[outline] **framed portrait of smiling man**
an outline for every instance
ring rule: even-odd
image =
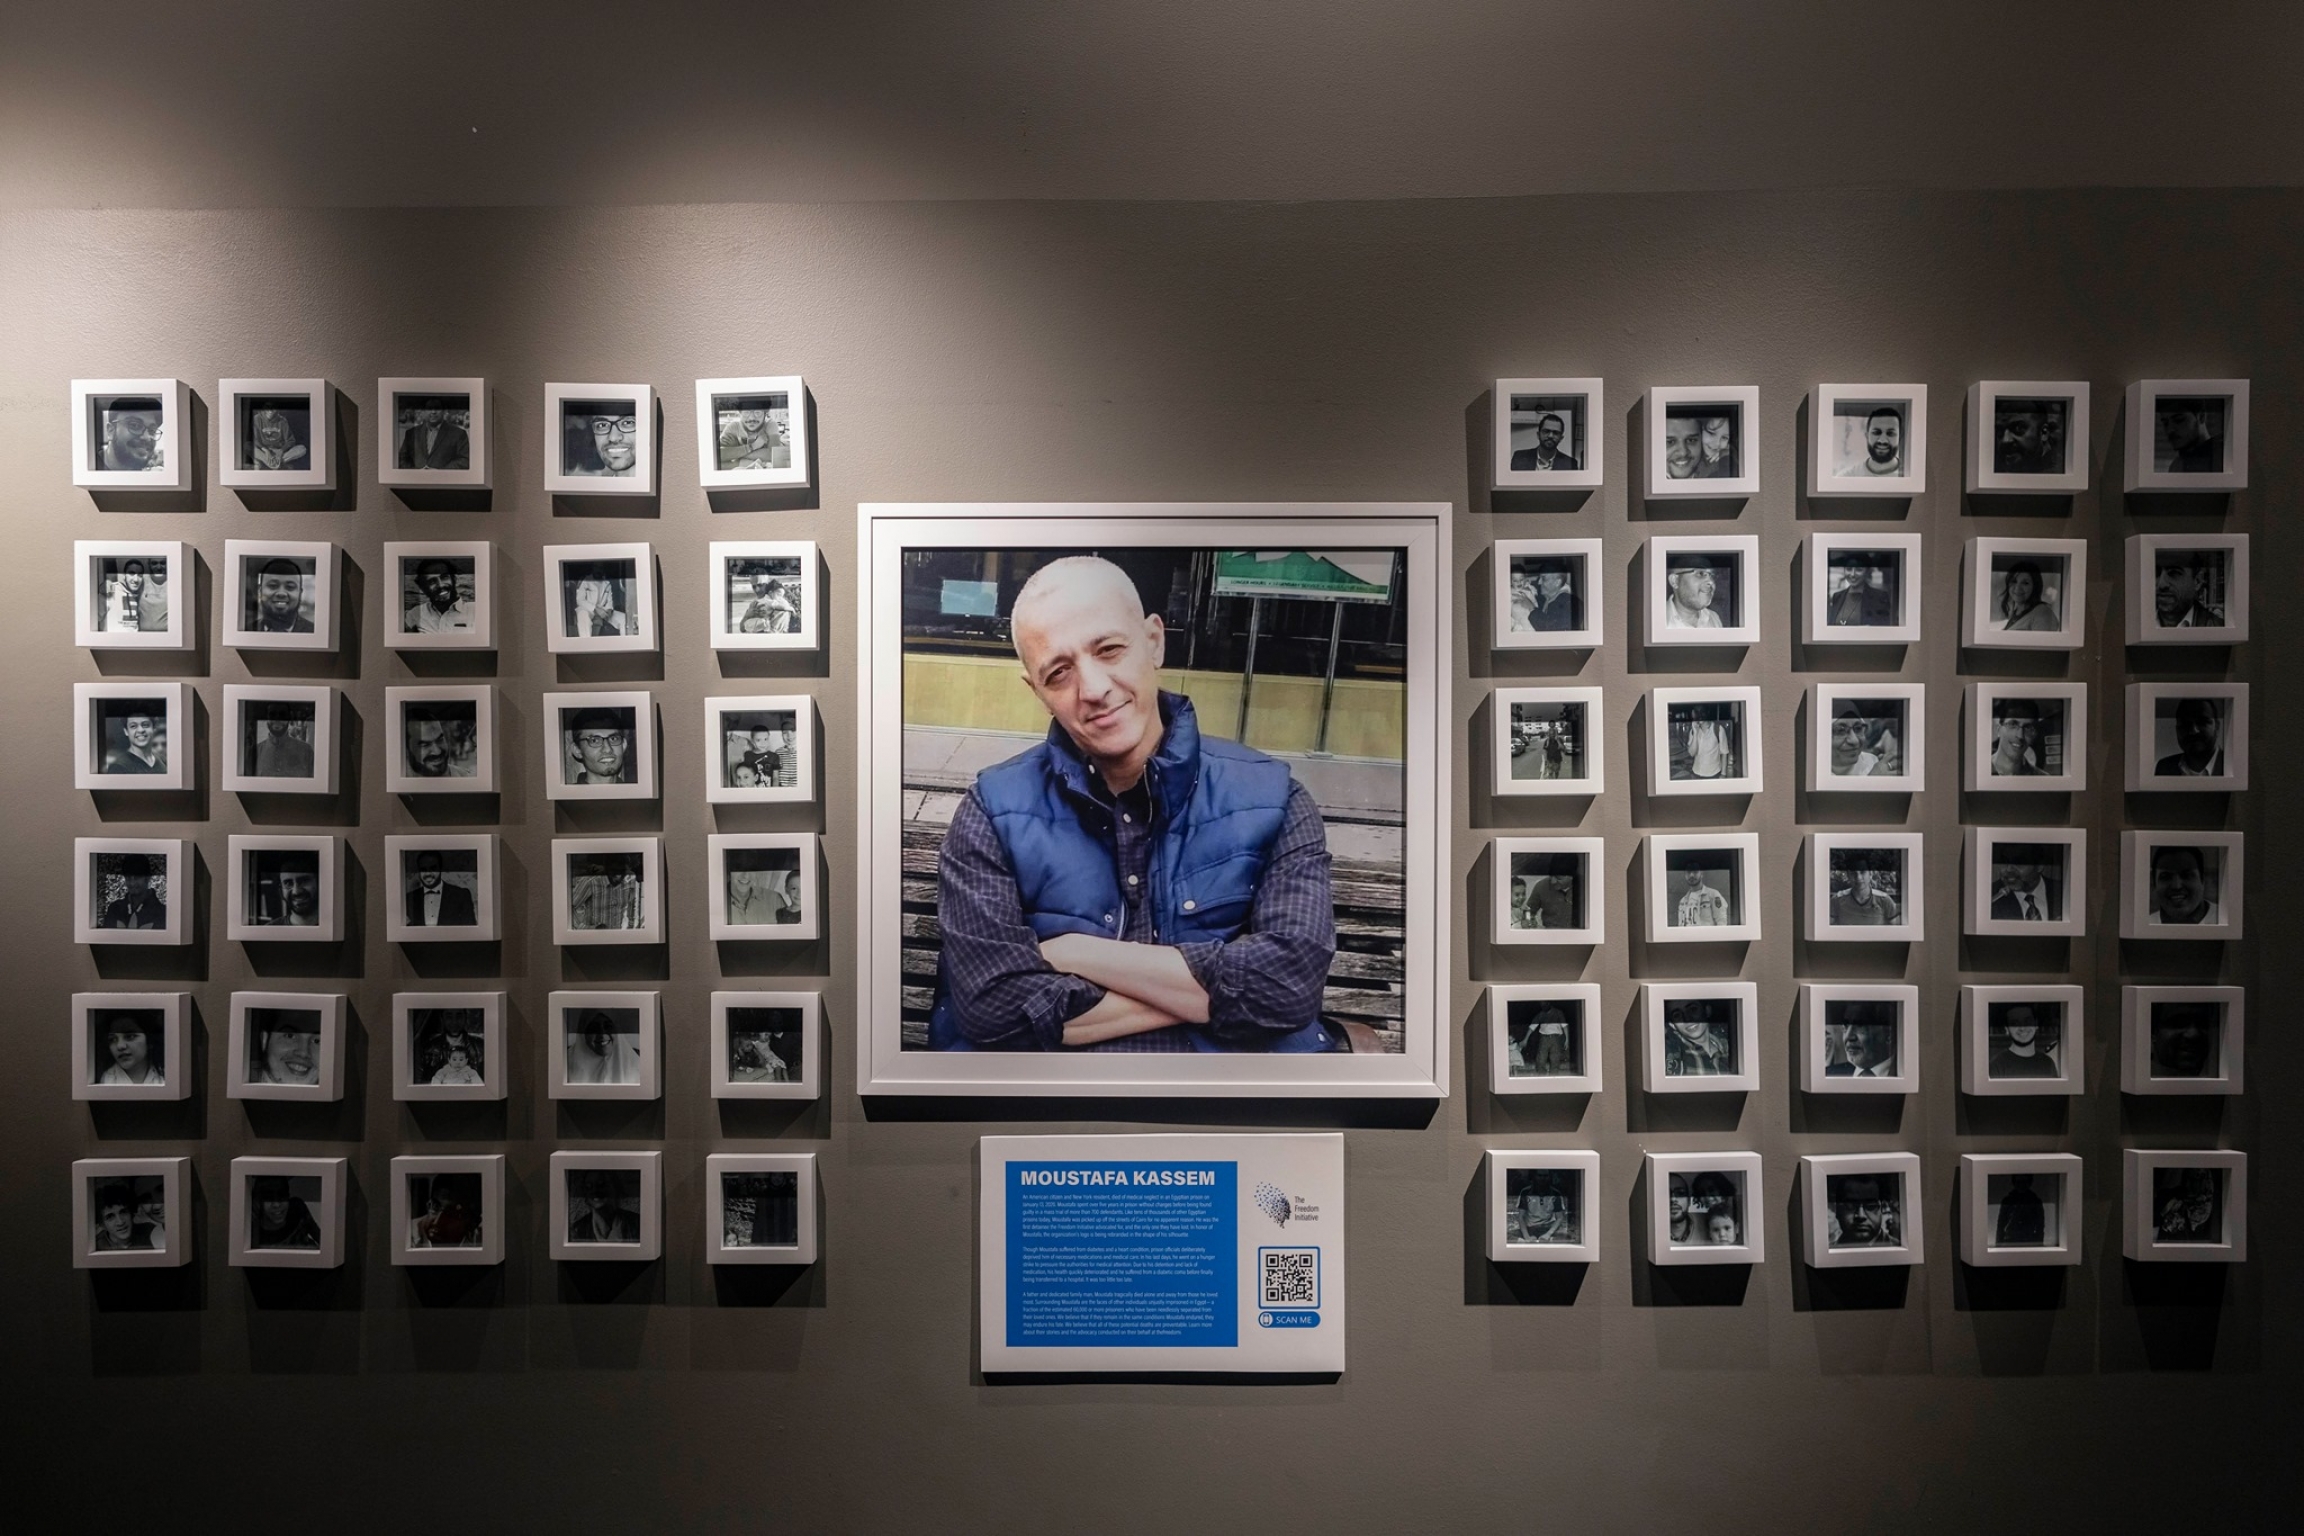
[[[387,648],[406,650],[489,650],[494,648],[494,545],[486,541],[387,542],[383,547],[381,635]]]
[[[1652,536],[1646,543],[1647,617],[1645,639],[1649,646],[1725,646],[1758,644],[1760,613],[1758,538],[1751,535]]]
[[[652,386],[641,384],[546,384],[544,489],[551,494],[583,496],[653,496],[657,489],[655,398]]]
[[[1905,645],[1920,641],[1921,535],[1820,532],[1810,535],[1806,552],[1807,592],[1803,638],[1810,645]]]
[[[1436,1006],[1449,896],[1439,857],[1448,817],[1442,666],[1449,626],[1448,510],[1437,504],[997,505],[862,507],[860,921],[865,1013],[859,1027],[860,1085],[868,1093],[1412,1096],[1445,1094],[1445,1059]]]
[[[1647,482],[1643,489],[1647,498],[1747,498],[1759,495],[1758,438],[1759,392],[1757,386],[1673,387],[1657,386],[1647,391]]]
[[[192,690],[187,683],[78,683],[74,685],[75,786],[79,788],[108,791],[186,790],[193,786]]]
[[[1817,497],[1914,497],[1926,492],[1927,442],[1927,389],[1921,384],[1821,384],[1816,387],[1809,426],[1812,448],[1810,494]]]
[[[334,651],[338,644],[336,596],[339,585],[339,551],[328,542],[227,540],[223,600],[223,643],[237,649]]]
[[[2079,1096],[2084,1090],[2085,1038],[2085,998],[2082,986],[2066,984],[2009,984],[1961,986],[1959,1038],[1961,1092],[1974,1096]]]
[[[2250,544],[2247,534],[2216,535],[2134,535],[2126,541],[2128,605],[2127,638],[2130,645],[2231,645],[2249,640]]]
[[[392,687],[386,690],[386,790],[394,794],[486,794],[498,791],[495,719],[496,691],[491,684]]]
[[[227,938],[244,942],[338,942],[342,936],[342,840],[334,836],[233,835],[228,839],[229,881]]]
[[[231,994],[226,1061],[228,1098],[256,1100],[333,1101],[343,1097],[345,995],[250,991]]]
[[[185,429],[190,420],[190,390],[180,378],[75,380],[71,381],[72,484],[87,489],[183,493],[192,488],[192,457]]]
[[[2244,834],[2236,831],[2125,831],[2121,835],[2121,938],[2131,940],[2223,941],[2243,938]]]
[[[1925,788],[1926,732],[1925,684],[1913,683],[1850,683],[1814,683],[1808,702],[1810,748],[1808,789],[1812,793],[1917,793]]]
[[[651,800],[657,798],[657,741],[655,701],[646,690],[544,694],[542,702],[545,792],[549,800]]]
[[[188,1217],[193,1160],[186,1157],[126,1159],[85,1159],[72,1163],[72,1209],[75,1269],[175,1267],[189,1263],[193,1244]]]
[[[799,375],[697,380],[695,390],[700,485],[709,490],[804,486],[811,483],[805,385]]]
[[[93,650],[133,649],[186,650],[193,648],[194,568],[189,545],[180,541],[75,541],[75,644]]]

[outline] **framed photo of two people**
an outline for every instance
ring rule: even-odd
[[[859,1033],[859,1087],[878,1094],[1434,1097],[1448,1091],[1435,1000],[1450,896],[1439,858],[1449,820],[1444,678],[1451,564],[1445,504],[867,504],[861,508],[860,943],[866,1006]]]

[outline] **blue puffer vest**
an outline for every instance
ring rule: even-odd
[[[1150,859],[1150,901],[1159,942],[1173,944],[1234,939],[1245,927],[1262,872],[1282,828],[1293,776],[1285,765],[1253,749],[1226,740],[1202,740],[1190,699],[1164,691],[1158,698],[1166,728],[1161,746],[1145,771],[1158,831]],[[1040,939],[1067,932],[1119,938],[1124,918],[1108,810],[1089,790],[1089,765],[1070,738],[1052,722],[1045,742],[978,775],[976,793],[1010,859],[1029,923]],[[961,1032],[940,970],[930,1029],[931,1048],[956,1051],[974,1048]],[[1320,1052],[1332,1047],[1316,1015],[1291,1030],[1272,1030],[1269,1050],[1282,1053]],[[1195,1047],[1208,1053],[1237,1050],[1203,1029],[1191,1028]]]

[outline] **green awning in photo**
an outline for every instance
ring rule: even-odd
[[[1274,597],[1367,602],[1390,601],[1393,554],[1388,550],[1372,551],[1223,551],[1217,553],[1213,592],[1219,596]]]

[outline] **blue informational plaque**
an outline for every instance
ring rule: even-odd
[[[1345,1327],[1343,1141],[1338,1134],[986,1137],[981,1144],[981,1368],[987,1372],[1342,1372]]]

